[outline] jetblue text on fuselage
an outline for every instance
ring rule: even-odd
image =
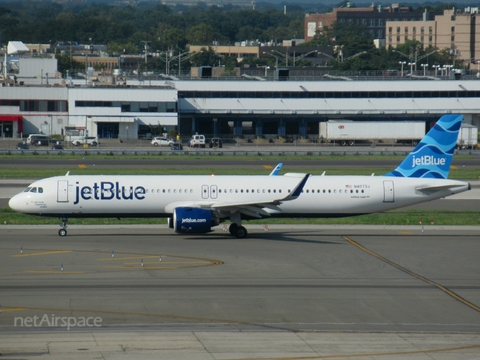
[[[414,156],[413,155],[412,166],[412,167],[419,166],[428,166],[432,165],[441,166],[446,164],[446,159],[444,158],[436,158],[432,155],[425,155],[418,158]]]
[[[142,186],[135,187],[131,186],[124,186],[117,182],[106,182],[94,183],[93,186],[80,186],[77,181],[75,191],[75,199],[74,204],[78,204],[80,200],[134,200],[132,199],[141,200],[145,199],[146,189]]]

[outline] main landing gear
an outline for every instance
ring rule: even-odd
[[[245,227],[237,225],[236,223],[232,223],[229,228],[229,230],[230,234],[238,238],[245,238],[247,235],[247,231]]]
[[[62,218],[62,221],[61,228],[58,232],[58,235],[63,237],[67,235],[67,229],[66,231],[68,219],[66,218]]]

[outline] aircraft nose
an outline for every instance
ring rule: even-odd
[[[16,211],[21,212],[23,209],[24,211],[25,202],[22,198],[22,196],[16,195],[10,199],[8,204],[10,208]]]

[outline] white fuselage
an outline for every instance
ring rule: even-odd
[[[208,208],[220,204],[256,203],[269,202],[285,198],[299,182],[299,177],[291,176],[114,176],[74,176],[70,175],[39,180],[30,185],[27,191],[14,196],[8,205],[17,211],[35,215],[69,217],[169,217],[175,208],[184,206]],[[444,179],[402,178],[383,176],[310,176],[297,199],[282,201],[276,206],[265,207],[264,210],[274,217],[320,217],[345,216],[371,213],[393,209],[441,198],[468,190],[470,185],[466,182]],[[230,214],[223,209],[219,214],[222,218],[222,211],[227,218]]]

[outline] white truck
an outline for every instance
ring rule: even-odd
[[[473,149],[477,148],[478,144],[478,127],[468,124],[463,123],[460,130],[457,140],[457,149]]]
[[[195,134],[194,136],[193,134],[189,142],[189,146],[193,148],[197,147],[205,148],[206,144],[205,137],[206,136],[202,135]]]
[[[353,146],[357,142],[364,142],[369,141],[374,143],[381,141],[387,143],[402,143],[410,145],[416,145],[424,136],[426,132],[426,124],[422,121],[364,121],[342,120],[328,120],[330,121],[320,123],[319,130],[319,138],[321,142],[338,143],[342,146]]]

